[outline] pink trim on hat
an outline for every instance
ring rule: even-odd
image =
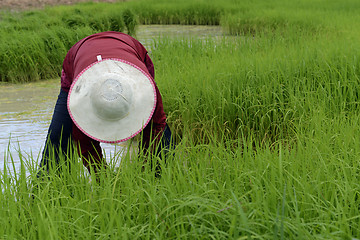
[[[150,121],[152,117],[156,107],[157,98],[155,84],[150,76],[143,70],[139,67],[132,63],[128,62],[128,61],[116,58],[106,58],[99,61],[97,61],[91,64],[81,71],[74,80],[71,85],[68,96],[67,101],[67,106],[69,114],[73,122],[79,129],[82,132],[89,137],[100,142],[107,143],[117,143],[121,142],[126,141],[134,137],[142,131],[147,125]],[[154,96],[154,105],[150,115],[145,124],[144,126],[132,135],[124,139],[122,139],[115,141],[110,141],[102,140],[91,135],[81,128],[80,126],[75,120],[71,112],[69,105],[70,96],[72,91],[73,87],[81,75],[87,70],[93,66],[98,63],[106,60],[110,60],[119,61],[134,67],[143,73],[149,80],[153,88]]]

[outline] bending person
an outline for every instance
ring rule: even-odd
[[[142,138],[141,147],[146,153],[157,154],[164,148],[170,148],[171,132],[167,125],[161,95],[154,80],[154,67],[147,51],[141,43],[127,34],[112,31],[93,34],[79,41],[69,50],[63,62],[63,67],[61,77],[61,88],[49,129],[40,165],[39,177],[41,170],[49,171],[50,165],[59,166],[59,154],[67,155],[72,142],[79,146],[84,166],[97,172],[99,168],[106,167],[106,162],[103,158],[100,142],[113,143],[124,141],[132,138],[141,132]]]

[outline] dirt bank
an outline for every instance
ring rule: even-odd
[[[46,6],[63,5],[69,5],[81,2],[90,2],[92,1],[90,0],[0,0],[0,9],[3,10],[12,10],[17,11],[22,10],[35,9],[42,8]],[[118,0],[93,0],[92,2],[116,2],[120,0]]]

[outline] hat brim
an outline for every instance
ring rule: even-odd
[[[121,59],[114,59],[112,58],[99,61],[92,64],[82,71],[74,80],[70,88],[68,98],[68,107],[69,113],[74,123],[83,133],[91,138],[101,142],[110,143],[115,143],[125,141],[135,136],[142,131],[145,126],[149,123],[155,110],[156,104],[156,90],[154,82],[148,74],[135,65]],[[120,77],[128,83],[133,93],[133,100],[130,106],[129,113],[124,117],[118,120],[108,120],[100,117],[95,113],[90,97],[90,93],[92,88],[96,83],[109,77],[113,78]]]

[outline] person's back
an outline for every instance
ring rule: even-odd
[[[148,74],[154,79],[154,67],[152,62],[147,53],[147,51],[140,42],[128,35],[118,32],[103,32],[94,34],[83,39],[76,43],[68,52],[63,63],[63,69],[67,77],[66,81],[62,81],[62,88],[67,92],[71,84],[76,77],[89,66],[98,60],[97,56],[101,56],[102,59],[115,58],[119,58],[128,62],[140,68]]]

